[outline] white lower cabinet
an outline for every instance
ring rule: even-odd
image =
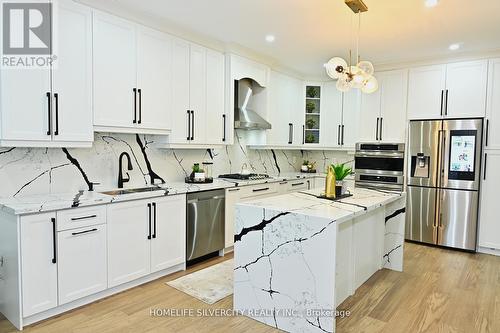
[[[57,239],[58,277],[59,277],[58,292],[59,305],[61,305],[75,300],[107,289],[106,242],[106,225],[103,224],[58,232]]]
[[[498,188],[500,188],[500,176],[497,171],[500,170],[500,151],[487,151],[485,154],[481,196],[479,231],[479,246],[481,247],[500,250],[500,222],[498,218],[498,210],[496,206],[498,205]]]
[[[56,240],[56,213],[34,214],[20,217],[21,235],[21,252],[22,300],[22,309],[23,317],[27,317],[58,306],[57,288],[58,284],[57,269]]]
[[[233,246],[234,242],[234,231],[235,213],[235,209],[236,205],[241,199],[241,188],[231,188],[225,190],[225,248]]]
[[[156,199],[140,200],[113,204],[108,206],[107,216],[108,226],[108,287],[113,287],[139,278],[149,274],[184,262],[185,258],[185,196],[173,196]]]

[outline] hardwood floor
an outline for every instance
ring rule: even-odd
[[[477,255],[405,243],[404,273],[382,270],[360,287],[355,295],[347,299],[338,309],[350,310],[352,316],[337,319],[337,332],[365,332],[370,333],[393,332],[500,332],[500,257],[477,254]],[[198,265],[185,272],[180,272],[72,311],[26,328],[25,332],[31,333],[150,332],[278,332],[274,329],[245,317],[150,317],[150,308],[232,309],[232,297],[228,297],[213,305],[207,305],[166,285],[165,282],[232,257],[228,256]],[[17,332],[6,319],[0,318],[0,333]]]

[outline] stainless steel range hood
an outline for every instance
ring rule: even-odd
[[[264,119],[258,113],[251,109],[252,105],[252,98],[254,95],[254,89],[258,87],[258,83],[251,79],[245,78],[235,82],[235,112],[234,116],[235,122],[235,129],[256,130],[262,130],[271,129],[271,124]]]

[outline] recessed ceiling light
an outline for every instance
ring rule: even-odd
[[[265,40],[269,43],[271,43],[275,41],[275,36],[273,35],[266,35]]]
[[[461,47],[460,43],[453,43],[455,44],[451,44],[449,47],[449,51],[450,50],[454,51],[459,49]]]
[[[425,6],[428,7],[434,7],[438,4],[439,0],[426,0],[425,2]]]

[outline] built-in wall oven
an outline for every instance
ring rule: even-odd
[[[356,187],[373,188],[385,190],[399,191],[403,191],[404,185],[405,145],[402,143],[359,143],[356,145],[355,162],[355,181]]]

